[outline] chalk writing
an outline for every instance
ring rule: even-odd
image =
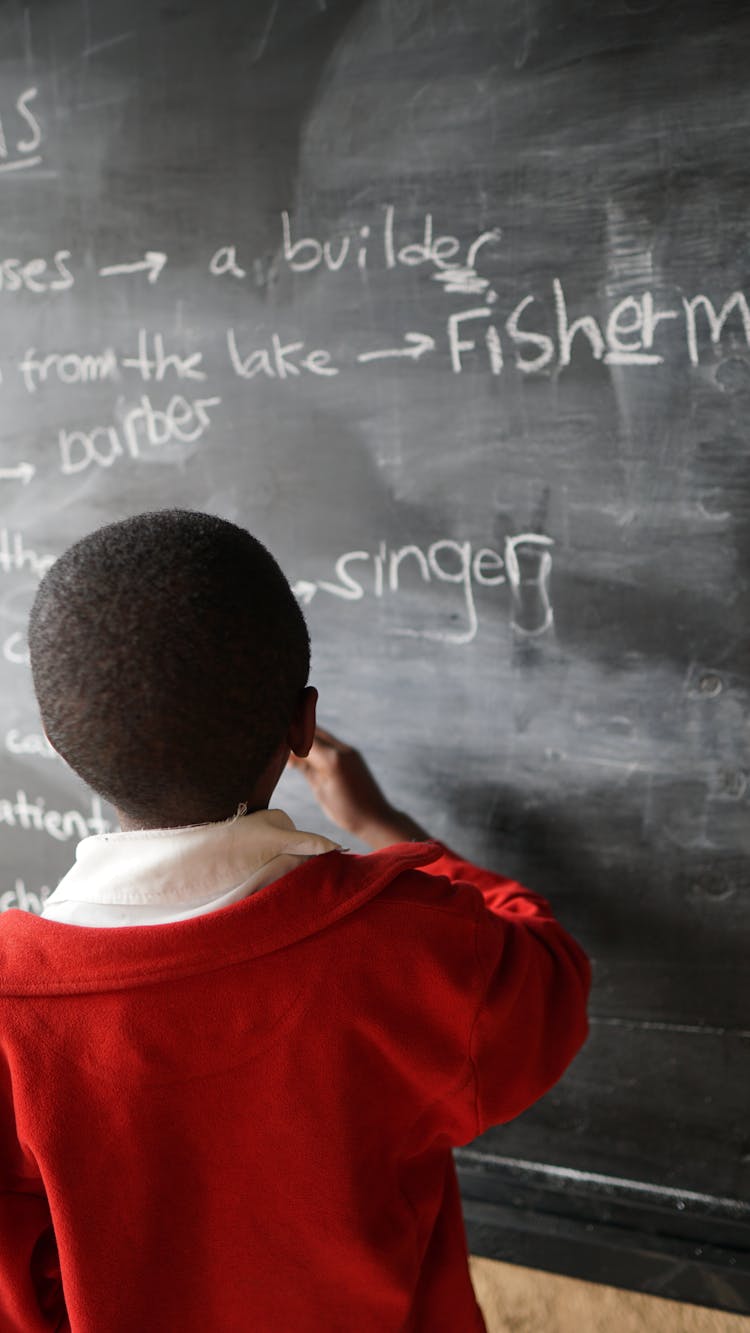
[[[25,635],[19,631],[14,631],[2,642],[2,655],[5,660],[13,665],[30,666],[30,657]]]
[[[167,262],[167,255],[161,252],[148,250],[141,260],[109,265],[99,269],[99,276],[106,277],[137,275],[141,273],[146,273],[149,284],[155,284]]]
[[[239,279],[244,279],[247,275],[245,269],[241,268],[237,260],[236,246],[232,245],[218,247],[209,262],[209,272],[216,277],[225,274],[230,274]]]
[[[0,292],[6,293],[29,292],[36,294],[68,291],[74,284],[75,278],[68,264],[71,257],[71,251],[67,249],[59,249],[54,254],[51,261],[41,257],[37,257],[27,260],[11,257],[0,260]]]
[[[527,375],[568,367],[583,345],[594,359],[612,366],[657,366],[664,362],[664,351],[655,345],[660,325],[678,323],[683,329],[691,365],[698,366],[701,324],[714,348],[719,345],[730,320],[750,348],[750,308],[743,292],[731,292],[718,307],[708,295],[682,296],[672,305],[662,305],[651,290],[623,295],[603,318],[588,311],[572,316],[562,278],[554,277],[549,302],[554,317],[552,327],[535,327],[533,307],[542,305],[539,295],[531,291],[511,304],[502,328],[493,320],[493,306],[498,302],[497,281],[478,272],[478,262],[492,263],[502,239],[501,229],[495,226],[476,235],[466,244],[453,234],[436,234],[432,212],[425,212],[408,237],[392,204],[385,204],[374,222],[347,228],[332,237],[296,233],[289,212],[281,212],[281,258],[291,272],[302,275],[319,271],[332,276],[351,269],[364,274],[374,267],[384,274],[428,266],[446,295],[482,295],[485,303],[452,314],[447,324],[447,347],[454,373],[461,373],[468,354],[477,350],[477,339],[481,340],[492,374],[499,374],[505,365],[505,342],[516,369]],[[428,331],[402,335],[413,346],[361,351],[356,358],[362,363],[399,356],[419,360],[415,349],[434,350],[434,334]],[[238,260],[238,247],[231,243],[216,250],[209,262],[210,273],[244,279],[249,269]],[[285,378],[273,364],[273,354],[257,351],[245,377],[258,373]],[[463,328],[483,320],[484,329]]]
[[[28,485],[35,475],[37,466],[27,461],[13,465],[0,468],[0,480],[10,481],[15,480],[21,481],[24,485]]]
[[[41,796],[32,802],[23,790],[17,789],[14,799],[0,797],[0,823],[12,828],[43,833],[57,841],[68,841],[73,838],[81,839],[92,834],[102,834],[110,832],[112,828],[111,822],[104,818],[101,799],[93,793],[90,799],[91,813],[86,815],[76,808],[62,812],[52,808],[47,808],[45,799]]]
[[[22,533],[3,527],[0,531],[0,572],[7,574],[27,570],[38,578],[42,577],[53,564],[56,557],[50,554],[41,555],[25,545],[25,541]]]
[[[394,549],[381,540],[375,550],[360,549],[342,553],[334,563],[335,579],[298,580],[292,589],[300,601],[308,605],[319,591],[346,602],[358,602],[368,597],[383,599],[399,593],[405,583],[412,588],[435,583],[455,585],[459,590],[459,603],[465,624],[459,628],[390,627],[388,633],[458,644],[470,643],[476,638],[479,626],[475,593],[475,587],[494,588],[507,584],[511,593],[511,626],[517,633],[527,636],[543,634],[553,623],[549,586],[552,563],[551,551],[552,539],[542,534],[527,532],[505,538],[503,554],[489,546],[474,550],[472,542],[441,538],[424,547],[411,543]]]
[[[25,882],[22,878],[16,878],[12,889],[6,890],[0,893],[0,912],[15,908],[38,915],[42,913],[45,903],[51,892],[49,886],[43,886],[36,890],[27,889]]]
[[[482,295],[486,293],[486,299],[493,302],[497,299],[497,295],[490,287],[490,280],[479,275],[474,268],[464,267],[457,267],[436,272],[432,275],[433,281],[439,282],[447,294],[476,295]]]
[[[304,371],[318,376],[329,377],[339,373],[328,351],[321,349],[306,351],[304,341],[299,341],[283,344],[278,333],[273,333],[268,344],[248,352],[240,352],[235,330],[231,327],[227,332],[227,344],[231,366],[239,378],[252,379],[259,374],[271,379],[285,380],[297,377]]]
[[[32,756],[48,759],[58,759],[59,757],[43,732],[32,732],[24,733],[15,728],[10,730],[5,734],[4,742],[6,750],[13,755]]]
[[[217,397],[190,399],[175,394],[163,409],[154,406],[149,396],[144,395],[137,406],[124,410],[121,423],[94,427],[86,431],[61,429],[58,433],[61,472],[65,475],[80,473],[93,465],[109,469],[119,458],[138,460],[151,450],[156,450],[171,443],[187,444],[197,442],[211,425],[209,410],[222,401]]]
[[[420,362],[433,353],[447,358],[454,375],[485,371],[497,377],[510,367],[525,376],[562,372],[585,356],[612,367],[658,367],[665,362],[666,348],[657,344],[659,325],[671,324],[682,329],[691,365],[700,365],[701,333],[717,351],[724,337],[739,338],[750,349],[750,305],[742,292],[733,292],[719,308],[705,295],[682,299],[680,309],[658,308],[652,292],[622,298],[603,321],[589,313],[570,316],[568,297],[560,278],[552,283],[553,328],[533,324],[534,308],[547,308],[531,293],[515,304],[502,324],[490,304],[452,311],[439,333],[394,330],[392,345],[356,350],[353,361],[363,368],[386,360]],[[259,376],[283,381],[298,378],[303,371],[331,377],[352,366],[352,361],[334,362],[332,353],[320,347],[311,352],[303,337],[285,343],[276,332],[265,346],[241,349],[234,329],[227,330],[227,343],[231,365],[238,376],[249,381]]]
[[[38,95],[37,87],[30,87],[21,92],[15,100],[14,107],[10,113],[3,111],[0,117],[0,174],[21,171],[39,165],[43,159],[38,151],[42,143],[42,129],[41,124],[33,108]]]
[[[587,308],[559,275],[544,289],[515,294],[490,271],[501,255],[502,233],[498,226],[460,236],[440,231],[430,210],[407,222],[389,202],[369,221],[330,235],[301,232],[287,211],[280,213],[280,252],[272,260],[241,259],[236,244],[223,244],[210,256],[209,269],[214,276],[241,279],[279,265],[298,275],[317,272],[335,281],[345,271],[394,283],[410,271],[436,281],[447,299],[474,297],[437,317],[437,326],[415,329],[406,309],[403,325],[364,338],[354,332],[333,350],[301,330],[257,332],[257,326],[231,325],[218,332],[233,376],[251,386],[268,382],[288,388],[312,377],[335,386],[341,375],[373,376],[391,361],[395,375],[429,366],[460,376],[519,374],[524,377],[570,373],[591,361],[619,372],[654,370],[682,351],[694,369],[729,343],[736,353],[750,349],[750,304],[744,292],[675,294],[671,300],[651,290],[627,292],[607,307],[598,292],[595,312]],[[14,363],[27,395],[35,396],[51,386],[74,389],[126,382],[132,375],[151,387],[175,380],[182,390],[163,404],[147,394],[133,403],[119,397],[111,410],[80,429],[62,423],[57,432],[59,471],[73,477],[92,468],[108,469],[120,460],[183,463],[186,453],[210,428],[221,399],[208,388],[200,398],[189,395],[191,384],[209,384],[213,374],[202,349],[176,347],[174,337],[143,326],[126,351],[109,345],[82,350],[27,346]],[[77,280],[70,250],[60,248],[48,257],[0,258],[0,293],[40,295],[68,290]],[[523,561],[513,566],[515,625],[519,632],[542,632],[552,624],[552,611],[546,600],[546,564],[541,560],[533,577],[525,576]],[[165,252],[146,247],[141,257],[92,268],[100,279],[142,275],[153,286],[168,263]],[[19,152],[36,153],[42,133],[31,109],[37,90],[28,89],[16,107],[28,130],[15,144]],[[28,485],[37,474],[37,464],[21,457],[0,466],[0,483]],[[0,572],[31,565],[7,533],[0,551]],[[13,634],[1,646],[5,660],[20,664],[26,648]],[[467,635],[475,634],[472,602],[466,598]],[[0,113],[0,168],[4,140]],[[439,580],[426,555],[433,580]]]
[[[543,634],[553,624],[553,613],[550,600],[549,583],[552,565],[552,557],[549,548],[551,539],[532,533],[523,533],[505,541],[505,562],[508,580],[512,590],[513,602],[512,624],[515,630],[523,636],[531,637]]]
[[[206,376],[202,366],[202,352],[198,351],[185,356],[166,349],[164,336],[157,332],[150,336],[144,328],[138,332],[138,350],[136,356],[122,359],[121,364],[124,368],[135,369],[146,383],[152,380],[159,382],[163,381],[168,371],[174,373],[178,379],[205,380]]]
[[[750,311],[747,300],[741,291],[735,291],[728,296],[718,314],[712,302],[705,295],[698,295],[689,300],[684,298],[682,302],[686,317],[688,348],[691,363],[696,367],[699,363],[697,320],[697,313],[699,306],[706,315],[709,331],[710,342],[715,347],[719,346],[728,317],[735,311],[739,314],[746,343],[750,347]],[[661,318],[667,318],[673,312],[666,312]]]
[[[160,383],[171,373],[180,381],[188,380],[203,381],[207,377],[202,367],[203,353],[199,350],[186,355],[168,349],[163,334],[139,329],[135,355],[119,356],[111,346],[95,352],[63,352],[53,351],[38,355],[34,346],[28,348],[18,365],[27,393],[34,394],[51,379],[60,384],[73,386],[119,380],[123,371],[134,370],[144,382]]]
[[[408,333],[407,338],[448,352],[452,371],[457,375],[477,366],[477,357],[495,377],[501,374],[506,364],[505,347],[509,342],[514,368],[526,376],[570,367],[575,352],[585,351],[595,360],[615,367],[663,365],[666,353],[655,345],[659,325],[675,321],[683,325],[689,359],[693,366],[700,365],[700,314],[704,316],[703,327],[713,348],[718,349],[731,321],[730,332],[750,349],[750,307],[743,291],[732,292],[718,309],[706,295],[682,298],[679,309],[658,308],[652,292],[626,296],[612,309],[603,325],[592,313],[570,318],[567,295],[560,279],[553,279],[554,330],[548,331],[528,325],[527,314],[538,301],[533,294],[526,295],[514,306],[500,330],[493,309],[486,304],[454,312],[447,319],[444,343],[435,343],[428,334]],[[358,356],[360,362],[376,359],[371,353]]]
[[[404,335],[405,346],[395,349],[377,350],[359,354],[357,361],[365,363],[377,360],[405,358],[417,361],[426,353],[435,349],[435,340],[429,335],[407,331]]]
[[[376,224],[360,225],[334,237],[321,240],[311,235],[294,237],[289,213],[283,210],[281,217],[283,259],[293,273],[308,273],[320,268],[330,273],[340,272],[348,266],[365,272],[374,262],[387,270],[433,265],[445,282],[446,289],[464,292],[476,290],[477,277],[475,267],[479,253],[486,245],[496,245],[501,235],[498,227],[482,232],[470,241],[463,259],[458,258],[462,250],[462,243],[456,235],[435,235],[432,212],[425,212],[419,225],[418,237],[405,240],[402,228],[400,235],[395,205],[386,204]],[[480,291],[487,285],[480,280]]]
[[[118,374],[118,363],[116,355],[112,348],[107,348],[98,353],[65,353],[53,352],[37,355],[35,347],[29,347],[18,365],[27,392],[33,394],[52,377],[59,383],[66,385],[74,385],[95,383],[116,378]]]

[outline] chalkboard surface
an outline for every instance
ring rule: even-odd
[[[168,505],[207,509],[245,524],[277,553],[309,616],[324,722],[361,745],[390,794],[440,838],[546,893],[595,960],[591,1041],[561,1085],[519,1121],[489,1133],[461,1159],[487,1205],[564,1218],[599,1190],[595,1223],[625,1242],[628,1199],[662,1258],[642,1279],[649,1289],[680,1295],[679,1273],[712,1245],[710,1277],[687,1294],[738,1309],[745,1305],[736,1252],[748,1210],[746,910],[749,787],[748,652],[750,616],[750,236],[747,211],[750,19],[743,5],[650,0],[171,0],[34,0],[0,6],[0,421],[0,661],[3,713],[0,759],[0,908],[38,906],[70,863],[78,836],[103,829],[113,815],[71,777],[42,741],[26,663],[25,620],[38,578],[67,543],[105,521]],[[299,782],[286,777],[278,798],[302,826],[322,825]],[[586,1268],[540,1241],[523,1251],[526,1262]]]

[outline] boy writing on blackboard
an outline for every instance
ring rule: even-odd
[[[484,1328],[470,1285],[452,1147],[521,1112],[558,1078],[584,1039],[588,970],[584,956],[537,895],[456,858],[389,805],[358,754],[316,728],[307,632],[298,605],[272,556],[244,530],[207,515],[167,510],[104,527],[67,550],[41,582],[28,636],[36,690],[48,738],[69,764],[118,810],[123,831],[86,838],[41,919],[14,910],[0,917],[0,1326],[4,1333],[247,1333],[467,1333]],[[356,857],[323,837],[299,831],[268,803],[290,754],[333,819],[378,851]]]

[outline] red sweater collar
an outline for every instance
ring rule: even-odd
[[[33,996],[121,989],[203,971],[212,971],[282,949],[334,923],[376,896],[401,873],[437,860],[444,852],[438,843],[399,844],[365,856],[333,851],[319,855],[244,901],[193,919],[155,926],[93,928],[57,923],[15,909],[0,915],[0,995]]]

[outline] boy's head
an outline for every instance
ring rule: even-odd
[[[47,736],[64,759],[94,789],[137,824],[153,827],[208,822],[232,817],[241,802],[253,803],[274,759],[283,759],[302,704],[309,668],[309,641],[304,619],[288,583],[271,554],[246,531],[217,517],[193,512],[169,510],[141,515],[103,527],[76,543],[57,560],[40,584],[30,617],[29,642],[35,690]]]

